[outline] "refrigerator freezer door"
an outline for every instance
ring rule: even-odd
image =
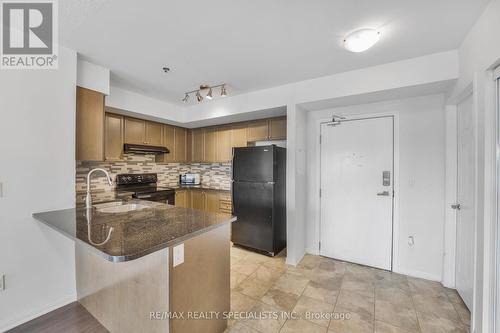
[[[232,224],[232,239],[233,243],[268,252],[273,252],[273,205],[274,185],[265,183],[233,182],[233,195],[234,215],[237,216],[237,221]]]
[[[274,147],[270,146],[262,146],[260,147],[251,147],[235,148],[233,162],[233,181],[259,182],[274,182]]]

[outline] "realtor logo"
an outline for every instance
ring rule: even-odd
[[[1,30],[1,63],[0,68],[5,69],[56,69],[57,67],[57,0],[32,0],[28,2],[23,1],[0,0],[2,21]]]

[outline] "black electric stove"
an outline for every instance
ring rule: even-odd
[[[157,184],[158,178],[156,173],[150,173],[146,174],[120,174],[116,176],[117,191],[124,192],[133,192],[133,198],[150,201],[168,203],[166,204],[175,205],[175,189],[159,186]]]

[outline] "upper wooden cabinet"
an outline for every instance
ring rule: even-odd
[[[123,155],[123,116],[118,115],[114,114],[106,113],[105,118],[105,145],[104,149],[105,153],[105,160],[120,160]]]
[[[187,142],[188,138],[187,133],[188,133],[187,129],[178,127],[176,127],[175,130],[175,161],[178,162],[187,162],[188,158],[187,157]]]
[[[163,146],[170,150],[168,154],[164,154],[160,156],[158,156],[162,158],[162,162],[172,162],[176,161],[176,153],[175,136],[176,128],[172,126],[166,125],[164,125],[163,132]]]
[[[192,146],[192,156],[191,161],[194,162],[201,162],[205,161],[205,130],[201,128],[197,129],[192,130],[192,138],[191,142]]]
[[[227,162],[232,160],[232,151],[231,138],[232,134],[231,127],[225,126],[217,129],[217,155],[216,162]]]
[[[281,140],[286,139],[287,135],[287,119],[286,117],[283,117],[279,118],[274,118],[269,120],[269,139],[272,140]]]
[[[247,124],[245,123],[238,123],[240,124],[235,124],[231,126],[231,147],[246,147],[248,143],[247,134]]]
[[[77,87],[76,96],[76,160],[101,161],[104,159],[104,125],[105,121],[104,106],[104,94],[84,88]]]
[[[138,119],[126,117],[124,121],[124,142],[131,144],[142,144],[140,145],[146,144],[146,121]]]
[[[146,121],[145,128],[145,135],[146,139],[145,144],[155,146],[162,146],[163,144],[163,131],[164,127],[162,124],[153,122]]]
[[[203,161],[206,162],[213,162],[217,161],[217,129],[212,127],[213,128],[206,128],[205,131],[205,140],[204,138],[205,149]]]
[[[250,142],[255,141],[259,141],[268,140],[269,136],[269,123],[267,119],[266,120],[262,120],[251,122],[248,124],[247,131],[247,140]]]

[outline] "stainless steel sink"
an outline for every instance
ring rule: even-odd
[[[140,210],[145,209],[150,207],[147,205],[136,203],[129,203],[122,201],[116,201],[118,202],[114,202],[99,204],[94,206],[98,212],[105,213],[122,213],[132,211]]]

